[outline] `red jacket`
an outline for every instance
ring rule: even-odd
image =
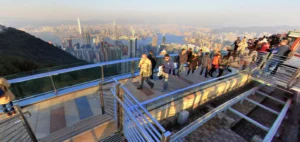
[[[267,52],[267,49],[269,49],[270,45],[269,43],[262,43],[261,46],[261,50],[260,48],[259,52]]]

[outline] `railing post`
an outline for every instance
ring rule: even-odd
[[[58,94],[58,92],[55,85],[52,75],[50,77],[53,88],[56,95]]]
[[[162,135],[162,137],[161,142],[170,142],[171,132],[167,131]]]
[[[101,66],[101,75],[102,83],[104,80],[104,68],[105,67]]]
[[[104,102],[104,98],[103,94],[104,96],[103,91],[103,81],[100,81],[99,85],[99,89],[100,101],[101,106],[102,114],[105,114]]]
[[[131,61],[131,73],[134,78],[134,74],[135,66],[134,61]]]
[[[269,58],[271,58],[272,54],[270,53],[267,53],[258,66],[258,69],[261,69],[265,63],[266,63]],[[271,54],[271,57],[270,55]]]
[[[117,121],[118,129],[119,131],[123,131],[123,112],[122,107],[120,103],[117,103]],[[117,83],[116,86],[116,94],[118,98],[122,101],[123,101],[123,99],[120,87],[120,83]]]
[[[33,142],[37,142],[37,139],[30,125],[24,115],[21,109],[18,105],[15,105],[14,108],[18,115],[19,115],[21,122],[22,120],[23,125],[28,133],[30,137]]]
[[[290,80],[287,84],[287,88],[289,89],[293,87],[293,86],[299,82],[300,68],[298,68],[296,72],[294,74]]]

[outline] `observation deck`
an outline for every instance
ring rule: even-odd
[[[169,79],[169,86],[167,92],[162,92],[163,81],[156,78],[152,81],[156,84],[152,90],[145,82],[143,90],[137,90],[140,78],[137,66],[139,59],[135,58],[81,66],[11,79],[9,81],[12,85],[11,89],[17,97],[15,105],[20,106],[19,113],[12,118],[7,118],[0,114],[0,124],[1,128],[0,135],[1,139],[17,141],[27,136],[29,141],[121,141],[125,140],[130,141],[198,141],[213,140],[217,141],[229,136],[235,136],[231,141],[250,141],[252,137],[250,138],[238,133],[241,128],[239,124],[245,121],[264,131],[257,134],[265,141],[273,140],[279,127],[287,113],[293,98],[299,92],[293,91],[292,87],[297,87],[297,83],[290,85],[298,70],[293,68],[292,77],[279,80],[285,84],[274,82],[279,77],[275,75],[268,76],[264,74],[264,66],[273,59],[267,59],[267,55],[261,55],[260,59],[247,70],[239,70],[239,60],[231,64],[231,72],[225,70],[223,76],[206,78],[200,75],[198,68],[193,75],[186,76],[187,69],[181,73],[179,78],[171,75]],[[258,106],[276,115],[273,123],[268,124],[251,117],[251,112],[257,110]],[[223,131],[209,130],[205,124],[215,126],[222,122],[224,118],[237,121],[233,127],[213,127]],[[178,114],[184,111],[190,112],[190,116],[187,122],[182,125],[177,124]],[[272,106],[267,107],[263,105],[265,101],[274,100],[281,105],[279,109]],[[249,107],[237,107],[238,104],[242,105],[243,100],[253,105]],[[200,115],[193,114],[203,108],[208,111]],[[219,138],[214,138],[203,134],[204,130]],[[158,65],[162,63],[162,57],[158,55]],[[13,133],[5,132],[6,129],[14,130]],[[223,119],[218,121],[214,120],[216,116]],[[274,90],[281,93],[273,95]],[[22,122],[24,126],[15,125]],[[24,127],[21,134],[17,132]],[[260,97],[254,97],[250,94],[255,94]],[[262,71],[259,75],[254,71]],[[197,134],[202,136],[196,139]],[[170,56],[174,59],[175,54]],[[222,133],[226,131],[227,135]]]

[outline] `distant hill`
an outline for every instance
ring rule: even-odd
[[[46,68],[63,65],[77,63],[84,61],[79,60],[73,56],[52,45],[48,43],[25,32],[9,27],[0,32],[0,76],[3,76],[23,72]]]

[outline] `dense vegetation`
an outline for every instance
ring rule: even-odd
[[[82,61],[77,59],[71,55],[52,45],[48,43],[25,32],[12,28],[7,28],[4,32],[0,32],[0,76],[3,76],[22,72],[26,72],[41,69],[69,64],[77,63]]]

